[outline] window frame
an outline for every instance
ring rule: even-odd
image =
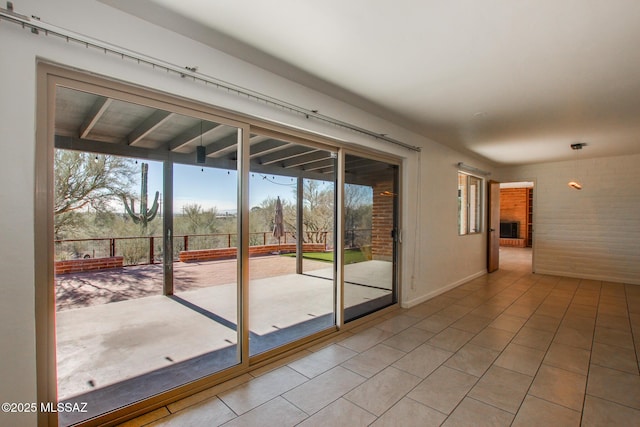
[[[259,355],[249,356],[248,327],[248,241],[249,155],[250,137],[252,133],[259,133],[288,141],[336,151],[338,160],[336,195],[336,247],[344,247],[343,190],[345,179],[345,154],[355,154],[389,163],[397,168],[397,197],[396,228],[402,228],[401,201],[402,177],[405,159],[397,154],[381,152],[365,146],[351,146],[348,142],[323,136],[278,123],[271,123],[241,112],[229,111],[209,104],[125,82],[118,81],[42,61],[38,62],[37,73],[38,108],[36,112],[36,142],[35,159],[36,169],[35,214],[34,227],[38,236],[53,236],[53,155],[55,147],[54,119],[56,87],[61,86],[80,91],[103,95],[130,102],[142,99],[141,104],[172,112],[183,113],[206,120],[215,116],[216,122],[232,124],[242,130],[242,141],[239,145],[237,170],[241,181],[238,188],[238,204],[239,226],[238,235],[243,237],[238,243],[240,268],[238,283],[243,296],[238,307],[238,330],[242,329],[241,360],[239,364],[161,393],[83,421],[78,425],[89,425],[96,421],[107,422],[130,417],[134,412],[148,411],[207,387],[214,386],[229,378],[238,376],[264,364],[268,360],[275,360],[286,356],[290,351],[308,346],[317,341],[359,325],[360,319],[347,325],[344,320],[343,282],[344,268],[342,257],[336,256],[336,278],[339,289],[334,289],[335,327],[325,331],[321,331]],[[37,239],[34,253],[35,277],[37,392],[39,401],[49,402],[57,400],[56,344],[54,287],[53,283],[54,247],[49,238]],[[192,165],[193,157],[183,161],[180,156],[167,152],[143,152],[141,147],[125,147],[126,153],[122,154],[123,147],[115,146],[106,150],[102,147],[99,153],[130,156],[162,161],[167,165],[182,164]],[[380,308],[376,313],[381,315],[398,307],[402,259],[401,245],[395,241],[394,298],[392,305]],[[39,413],[40,423],[58,425],[58,413]]]
[[[457,178],[458,176],[458,219],[457,223],[459,236],[481,234],[483,231],[483,220],[484,214],[483,210],[484,186],[484,178],[458,169]],[[477,183],[473,189],[472,181]],[[475,200],[472,200],[472,195]]]

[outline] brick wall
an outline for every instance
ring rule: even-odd
[[[525,239],[505,238],[500,238],[500,246],[517,247],[522,247],[522,248],[526,247],[526,241]]]
[[[528,188],[505,188],[500,190],[500,220],[508,222],[519,222],[518,234],[518,238],[525,240],[522,242],[517,242],[512,239],[501,239],[501,245],[506,246],[515,246],[524,247],[528,238],[527,224],[528,210]]]
[[[393,209],[394,197],[381,195],[382,192],[394,193],[393,182],[392,180],[375,183],[373,187],[372,228],[372,259],[377,260],[392,261],[393,255],[393,239],[391,235],[393,228]]]
[[[57,261],[55,263],[54,270],[56,275],[80,272],[102,270],[123,267],[123,256],[115,256],[114,257],[98,258],[92,258]]]
[[[232,248],[224,248],[181,251],[179,254],[179,261],[184,262],[204,261],[211,260],[235,258],[238,250],[233,246]],[[253,246],[249,247],[249,255],[266,255],[274,252],[291,253],[296,251],[296,243],[291,244],[267,245]],[[317,243],[313,244],[303,244],[303,252],[322,252],[326,249],[324,243]]]

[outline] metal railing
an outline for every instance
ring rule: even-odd
[[[54,240],[56,261],[87,258],[102,258],[118,256],[123,256],[123,265],[157,264],[162,262],[163,254],[163,240],[161,236],[132,236],[128,237],[114,237]],[[173,239],[173,250],[176,255],[181,251],[190,250],[224,248],[237,247],[237,233],[212,233],[210,234],[194,234],[176,235]],[[249,246],[256,246],[280,243],[284,244],[297,242],[295,233],[287,232],[278,240],[271,231],[249,233]],[[353,229],[345,231],[345,241],[347,248],[371,244],[371,229]],[[305,231],[303,238],[304,243],[323,243],[327,251],[333,249],[333,231],[329,230]]]

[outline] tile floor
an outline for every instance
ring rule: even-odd
[[[401,309],[341,335],[331,342],[322,344],[127,422],[123,426],[290,426],[439,426],[640,426],[640,286],[530,274],[530,250],[502,248],[501,270],[469,282],[411,309]]]

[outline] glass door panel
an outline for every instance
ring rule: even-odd
[[[184,330],[189,336],[188,345],[194,364],[188,369],[196,369],[201,363],[206,363],[208,374],[236,365],[240,360],[238,349],[238,307],[237,208],[238,180],[237,171],[211,167],[175,164],[173,171],[173,251],[174,255],[173,272],[173,294],[167,297],[195,316],[192,323]]]
[[[397,166],[384,162],[346,154],[345,161],[344,216],[345,220],[344,277],[344,299],[345,321],[353,320],[396,302],[396,244],[398,189],[397,180]]]
[[[162,191],[163,163],[151,160],[72,150],[56,149],[54,159],[56,206],[54,213],[56,318],[56,357],[59,401],[67,403],[86,402],[87,413],[59,413],[59,425],[68,425],[88,417],[96,416],[129,402],[121,390],[126,387],[132,395],[146,396],[147,385],[158,373],[181,359],[178,348],[174,347],[174,333],[181,331],[177,323],[171,324],[167,314],[172,303],[163,296],[163,220],[165,215],[160,195]]]
[[[61,87],[56,88],[54,174],[54,233],[56,350],[58,401],[65,403],[86,403],[87,412],[59,413],[59,425],[66,426],[102,415],[241,363],[238,343],[237,226],[238,192],[237,160],[239,128],[118,99]]]
[[[250,204],[249,293],[249,354],[255,355],[307,336],[335,325],[335,252],[332,244],[335,227],[335,153],[257,135],[250,137],[250,163],[249,200]]]
[[[241,130],[222,119],[218,122],[161,109],[129,100],[135,95],[123,94],[121,99],[61,87],[56,88],[55,129],[55,314],[58,399],[64,403],[87,402],[88,413],[59,413],[59,425],[69,425],[108,413],[242,363],[239,343],[248,338],[251,357],[336,326],[336,258],[344,255],[345,321],[349,321],[396,302],[397,165],[347,154],[345,161],[345,248],[336,248],[336,151],[259,135],[249,136],[249,224],[238,224],[239,194],[238,156]],[[240,297],[238,271],[248,272],[248,337],[242,335],[239,307],[247,306]],[[241,227],[249,232],[248,268],[238,259],[239,231]],[[98,188],[89,188],[97,180]]]

